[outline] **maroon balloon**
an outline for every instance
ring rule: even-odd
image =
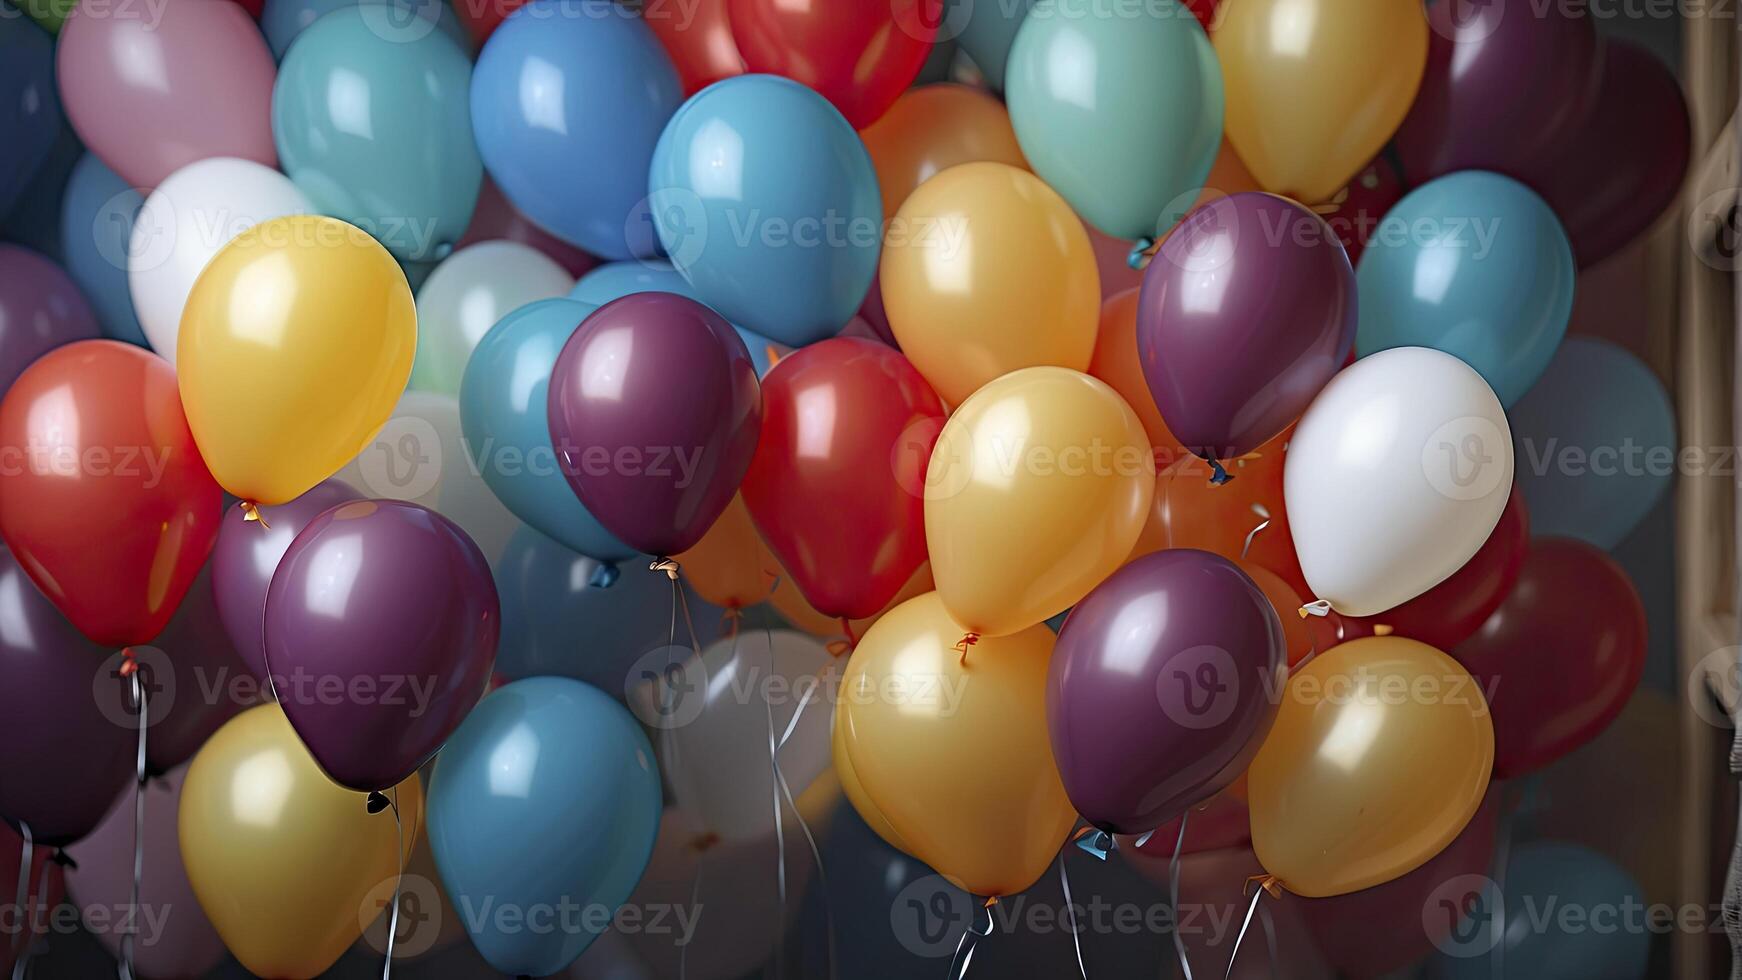
[[[166,656],[156,663],[149,651],[136,651],[147,674],[146,683],[161,689],[149,694],[147,757],[148,771],[159,775],[189,759],[222,724],[258,700],[261,690],[221,623],[214,594],[210,562],[190,588],[164,632],[149,645]],[[173,684],[172,694],[164,687]]]
[[[1054,755],[1070,799],[1084,819],[1103,831],[1131,834],[1153,830],[1232,783],[1245,770],[1273,722],[1287,666],[1283,628],[1264,591],[1233,563],[1209,552],[1175,549],[1152,553],[1118,570],[1073,608],[1062,628],[1051,660],[1046,714]]]
[[[0,244],[0,395],[4,394],[26,368],[47,351],[77,340],[95,339],[101,336],[95,316],[75,284],[59,266],[37,252],[11,244]]]
[[[857,315],[869,326],[871,334],[877,339],[897,350],[901,349],[889,323],[880,284],[880,272],[876,272]]]
[[[1183,446],[1210,460],[1233,458],[1255,450],[1296,419],[1343,364],[1354,344],[1356,326],[1355,279],[1345,251],[1333,230],[1317,214],[1280,196],[1243,192],[1213,201],[1192,212],[1162,245],[1143,275],[1137,318],[1138,350],[1147,384],[1168,427]]]
[[[1160,826],[1152,833],[1140,836],[1119,836],[1118,845],[1120,852],[1147,874],[1165,883],[1167,868],[1177,845],[1184,854],[1249,846],[1251,839],[1249,809],[1244,801],[1229,791],[1223,791],[1185,813],[1186,824],[1184,840],[1180,842],[1180,820],[1176,818]]]
[[[1352,180],[1338,200],[1334,211],[1324,215],[1344,246],[1351,265],[1357,264],[1371,237],[1385,216],[1403,197],[1406,189],[1401,176],[1392,162],[1382,156],[1374,161]]]
[[[726,321],[703,304],[670,293],[646,292],[615,299],[586,318],[558,355],[550,381],[548,411],[551,436],[562,470],[582,504],[618,539],[642,552],[665,558],[693,547],[730,503],[748,468],[759,438],[761,399],[754,365],[742,340]]]
[[[509,240],[530,246],[558,263],[571,275],[578,278],[599,264],[597,258],[551,235],[539,228],[513,207],[493,181],[486,175],[482,181],[471,221],[462,237],[454,247],[455,251],[480,242],[492,240]]]
[[[277,696],[296,732],[324,771],[338,783],[359,791],[380,790],[400,783],[433,755],[482,696],[494,663],[500,624],[498,597],[484,555],[456,524],[431,510],[407,501],[373,500],[344,503],[318,516],[293,540],[270,584],[265,613],[266,649]]]

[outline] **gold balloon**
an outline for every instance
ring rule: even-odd
[[[886,218],[893,217],[914,189],[936,174],[958,164],[980,161],[999,162],[1025,170],[1029,169],[1003,103],[978,88],[945,82],[913,88],[902,94],[884,116],[860,132],[877,174]]]
[[[899,832],[877,806],[859,780],[846,747],[843,713],[837,712],[832,728],[832,742],[833,772],[845,796],[866,824],[886,842],[904,853],[911,853]]]
[[[1489,710],[1479,685],[1456,660],[1427,644],[1390,635],[1342,643],[1310,661],[1290,678],[1276,721],[1247,773],[1253,847],[1262,863],[1284,888],[1307,897],[1327,897],[1363,889],[1400,877],[1428,861],[1456,838],[1478,809],[1491,777],[1495,739]]]
[[[683,576],[701,597],[715,605],[730,609],[748,606],[769,599],[779,576],[778,564],[766,547],[753,524],[742,496],[738,494],[695,546],[676,557]]]
[[[1310,204],[1328,201],[1365,167],[1398,129],[1414,100],[1426,66],[1429,30],[1421,0],[1372,0],[1353,6],[1346,0],[1239,0],[1223,4],[1219,26],[1211,36],[1222,67],[1225,90],[1225,132],[1247,169],[1265,189]]]
[[[386,794],[397,799],[403,831],[397,830],[391,810],[371,815],[366,808],[367,795],[343,788],[328,779],[299,740],[277,703],[246,710],[219,729],[194,757],[184,783],[179,810],[179,838],[185,869],[201,906],[230,951],[254,975],[297,980],[319,976],[352,944],[379,910],[370,897],[382,882],[394,878],[413,852],[423,818],[423,793],[416,774]]]
[[[333,218],[299,215],[267,221],[240,234],[212,259],[195,283],[184,310],[177,351],[180,393],[192,434],[213,475],[226,490],[250,504],[271,505],[286,503],[339,471],[368,445],[390,416],[408,380],[416,346],[415,303],[403,273],[388,252],[364,231]]]
[[[882,814],[902,848],[972,894],[997,898],[1022,892],[1043,874],[1077,820],[1054,761],[1045,716],[1047,676],[1055,636],[1043,625],[1010,636],[982,640],[962,653],[955,648],[962,634],[935,592],[910,600],[884,616],[863,639],[849,660],[837,712],[836,766],[845,783],[851,773],[869,803],[859,811]]]
[[[1023,369],[999,378],[975,393],[949,418],[932,453],[925,486],[925,517],[928,551],[939,595],[964,632],[999,637],[1030,627],[1070,607],[1124,563],[1144,525],[1155,487],[1153,460],[1144,428],[1134,411],[1104,382],[1061,367]]]
[[[1003,163],[979,162],[952,167],[926,181],[907,198],[885,235],[880,284],[890,325],[907,357],[945,401],[956,406],[992,379],[1027,366],[1052,365],[1086,371],[1094,349],[1100,303],[1099,273],[1089,236],[1066,202],[1035,175]]]

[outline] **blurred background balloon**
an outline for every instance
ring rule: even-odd
[[[702,0],[685,6],[656,1],[641,4],[642,18],[658,39],[678,72],[685,96],[692,95],[713,82],[744,73],[747,69],[736,44],[728,14],[728,0]]]
[[[451,38],[469,57],[472,53],[473,39],[446,0],[264,0],[259,16],[260,25],[275,58],[283,60],[292,42],[321,17],[336,10],[371,4],[386,8],[374,14],[382,25],[401,31],[409,37],[432,26]]]
[[[510,312],[538,300],[564,297],[575,281],[559,263],[526,244],[507,241],[489,241],[461,249],[438,264],[417,292],[419,338],[410,384],[414,389],[457,396],[468,359],[482,337]]]
[[[639,259],[602,264],[583,275],[569,293],[569,298],[599,307],[619,297],[640,292],[669,292],[708,305],[697,290],[667,260]],[[779,357],[790,348],[734,323],[733,327],[748,348],[759,377],[765,375]]]
[[[478,200],[470,225],[456,247],[456,251],[476,243],[497,240],[507,240],[528,245],[557,262],[573,277],[580,277],[600,263],[595,257],[545,231],[520,212],[509,202],[495,182],[486,175],[481,184]]]
[[[143,346],[148,344],[135,311],[127,275],[133,224],[145,199],[139,190],[127,184],[93,153],[84,152],[70,175],[62,205],[61,232],[67,271],[92,306],[104,336]]]
[[[1191,454],[1169,431],[1145,380],[1137,345],[1137,317],[1139,306],[1139,290],[1134,287],[1110,295],[1103,301],[1094,349],[1087,373],[1111,386],[1138,416],[1150,441],[1158,471],[1163,471]],[[1122,257],[1119,265],[1126,267]],[[1107,284],[1103,282],[1103,294]]]
[[[944,0],[893,0],[886,4],[835,5],[816,0],[725,0],[732,34],[749,71],[788,77],[825,96],[856,130],[876,122],[911,83],[927,58],[942,17]]]
[[[22,192],[48,156],[61,128],[62,115],[55,77],[55,43],[47,33],[16,15],[0,17],[0,106],[0,129],[9,135],[0,151],[0,216],[11,210]]]
[[[244,709],[261,699],[259,686],[248,683],[247,666],[220,621],[212,578],[212,566],[209,562],[197,577],[165,630],[148,645],[168,657],[163,661],[142,653],[146,681],[157,686],[149,691],[154,697],[148,714],[147,767],[154,774],[163,774],[189,760],[220,726]]]
[[[60,267],[41,254],[16,245],[0,244],[0,396],[4,395],[22,373],[44,353],[74,341],[94,339],[100,336],[97,320],[78,287]]]
[[[1249,903],[1250,878],[1265,871],[1249,847],[1199,852],[1182,857],[1179,878],[1179,891],[1183,905],[1178,915],[1178,929],[1195,976],[1250,979],[1287,978],[1294,980],[1326,980],[1337,975],[1317,948],[1293,898],[1277,903],[1261,901],[1249,935],[1236,947],[1239,925]]]
[[[874,166],[883,200],[885,219],[893,218],[901,205],[916,188],[940,172],[963,162],[990,161],[1028,169],[1005,108],[997,99],[976,88],[960,84],[946,83],[912,88],[902,94],[882,117],[860,132]]]

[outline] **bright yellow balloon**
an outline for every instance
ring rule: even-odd
[[[401,855],[409,861],[423,820],[423,792],[415,774],[386,795],[397,798],[404,833],[397,830],[391,809],[372,815],[366,809],[367,795],[342,788],[327,778],[298,739],[278,704],[265,704],[246,711],[221,727],[195,756],[183,786],[179,812],[179,838],[185,869],[201,906],[231,952],[255,976],[302,980],[323,974],[359,936],[381,910],[372,897],[382,883],[398,876]]]
[[[730,504],[695,546],[676,557],[684,577],[700,596],[712,604],[730,609],[752,605],[769,599],[779,577],[778,564],[764,544],[754,525],[741,495],[734,495]]]
[[[849,660],[837,712],[836,765],[845,785],[851,772],[871,806],[859,808],[883,815],[902,848],[972,894],[998,898],[1022,892],[1043,874],[1075,824],[1076,813],[1066,794],[1053,757],[1045,718],[1046,680],[1055,636],[1042,625],[1009,636],[982,640],[964,654],[955,649],[961,633],[935,592],[907,601],[883,617],[863,639]]]
[[[184,309],[176,355],[180,392],[192,434],[213,475],[226,490],[250,504],[273,505],[288,502],[334,474],[361,452],[389,418],[408,380],[416,346],[416,308],[405,276],[386,249],[359,228],[328,217],[300,215],[268,221],[243,232],[214,257],[198,278]]]
[[[925,520],[928,548],[939,595],[963,630],[985,636],[1007,635],[1037,624],[1075,604],[1123,563],[1142,531],[1155,487],[1153,457],[1141,420],[1108,385],[1089,376],[1061,368],[1041,366],[1004,375],[975,393],[949,418],[932,453],[925,488]]]
[[[1223,4],[1212,40],[1221,64],[1225,88],[1225,133],[1249,171],[1265,189],[1314,205],[1332,198],[1375,157],[1400,126],[1414,99],[1426,66],[1429,29],[1421,0],[1369,0],[1355,5],[1346,0],[1235,0]]]
[[[1063,198],[1031,173],[1002,163],[978,162],[951,167],[923,182],[903,203],[885,235],[880,284],[889,322],[905,354],[944,400],[955,406],[992,379],[1023,367],[1054,365],[1084,372],[1093,353],[1101,303],[1097,264],[1088,234]]]
[[[1489,708],[1476,680],[1451,656],[1420,642],[1393,636],[1364,638],[1339,645],[1309,661],[1291,677],[1275,723],[1248,771],[1248,793],[1253,847],[1262,865],[1288,890],[1307,897],[1327,897],[1363,889],[1400,877],[1428,861],[1455,839],[1476,812],[1489,783],[1494,755],[1494,736]]]

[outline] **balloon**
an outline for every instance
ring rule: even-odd
[[[190,294],[181,323],[177,363],[182,400],[197,440],[220,485],[247,503],[273,505],[288,502],[336,472],[359,453],[388,419],[409,375],[416,341],[415,307],[404,276],[386,250],[358,228],[330,218],[302,215],[264,221],[235,238],[209,263]]]
[[[457,395],[468,358],[485,333],[510,312],[538,300],[565,297],[575,282],[559,264],[525,244],[494,240],[463,249],[438,265],[418,291],[419,342],[410,385],[419,390]]]
[[[1260,590],[1280,621],[1286,657],[1285,664],[1291,670],[1321,648],[1327,648],[1332,644],[1321,641],[1321,632],[1297,614],[1302,602],[1300,593],[1279,575],[1261,566],[1248,561],[1238,561],[1237,565]]]
[[[844,711],[836,710],[831,727],[831,749],[834,771],[852,810],[875,834],[890,846],[905,854],[909,853],[908,845],[903,841],[900,832],[881,811],[859,779],[847,748],[847,734]]]
[[[936,592],[906,602],[874,625],[849,658],[839,706],[842,748],[861,786],[909,852],[972,894],[998,898],[1023,892],[1045,871],[1076,820],[1042,726],[1053,634],[1038,624],[1009,635],[982,640],[963,655],[955,648],[961,632]]]
[[[637,550],[659,556],[671,556],[694,546],[731,501],[755,452],[760,416],[760,393],[746,347],[723,319],[700,303],[670,294],[642,293],[615,300],[589,316],[563,346],[552,371],[548,401],[550,435],[561,470],[581,502],[612,533]]]
[[[476,0],[458,0],[452,4],[455,12],[479,46],[483,45],[508,16],[525,4],[527,0],[496,0],[492,2],[480,2]]]
[[[364,796],[331,782],[300,743],[279,705],[267,704],[250,709],[223,726],[194,758],[181,784],[178,829],[182,862],[199,904],[231,953],[253,975],[289,978],[316,978],[335,962],[379,912],[369,897],[383,882],[393,881],[413,850],[424,816],[424,794],[418,778],[409,778],[389,792],[398,812],[369,813]]]
[[[153,775],[163,774],[187,761],[220,726],[256,700],[259,687],[247,681],[247,667],[220,622],[209,564],[189,589],[179,609],[164,630],[147,648],[137,651],[150,702],[148,714],[147,769]]]
[[[881,289],[889,320],[903,351],[947,403],[959,405],[992,380],[1022,368],[1049,364],[1081,372],[1088,367],[1094,347],[1099,305],[1099,286],[1090,242],[1066,202],[1031,173],[1000,163],[969,163],[930,179],[905,201],[891,226],[881,264]]]
[[[184,308],[197,279],[211,259],[240,233],[268,219],[311,212],[312,206],[292,182],[278,171],[250,160],[220,157],[201,160],[173,172],[151,192],[135,218],[125,253],[131,302],[150,346],[173,365],[176,361],[178,334]]]
[[[474,42],[447,0],[265,0],[259,15],[260,25],[275,58],[282,62],[292,42],[323,16],[338,10],[361,6],[379,6],[386,10],[366,10],[364,15],[388,37],[413,40],[432,30],[438,29],[452,40],[469,56]]]
[[[1397,168],[1384,156],[1376,159],[1330,202],[1316,207],[1315,211],[1324,217],[1344,246],[1351,264],[1359,268],[1359,261],[1373,236],[1380,227],[1382,220],[1404,196],[1405,188]]]
[[[934,392],[901,354],[872,341],[837,338],[806,347],[780,360],[763,384],[762,433],[743,483],[744,500],[769,547],[811,605],[830,617],[863,618],[882,610],[926,559],[924,528],[924,469],[946,413]]]
[[[78,288],[58,265],[38,253],[16,245],[0,244],[0,398],[27,368],[51,350],[76,341],[94,339],[100,336],[96,319]]]
[[[1343,364],[1354,340],[1357,323],[1355,279],[1343,249],[1324,220],[1298,204],[1270,194],[1243,193],[1211,202],[1192,213],[1162,246],[1145,271],[1137,317],[1137,345],[1148,387],[1170,431],[1188,448],[1210,460],[1237,457],[1257,449],[1297,418]]]
[[[103,336],[142,346],[148,344],[134,310],[127,276],[128,252],[134,220],[144,200],[139,191],[129,186],[94,154],[87,152],[80,157],[69,178],[61,209],[61,231],[66,269],[96,313]]]
[[[667,260],[640,259],[602,264],[584,275],[569,292],[569,298],[599,307],[615,299],[641,292],[663,292],[672,293],[708,305],[695,288]],[[734,328],[749,350],[759,378],[766,374],[780,355],[791,349],[733,323]]]
[[[1147,386],[1138,354],[1136,335],[1139,291],[1132,287],[1104,299],[1094,349],[1087,373],[1110,386],[1139,417],[1154,453],[1158,470],[1163,470],[1190,454],[1170,432]]]
[[[1017,0],[990,2],[979,0],[949,0],[944,22],[939,29],[940,38],[953,31],[959,32],[956,41],[984,77],[985,84],[996,93],[1006,89],[1006,69],[1011,48],[1021,26],[1029,11],[1035,6],[1036,0]]]
[[[1086,821],[1103,831],[1131,834],[1154,830],[1226,787],[1242,774],[1263,741],[1276,712],[1276,698],[1287,672],[1283,625],[1264,592],[1234,564],[1207,551],[1171,550],[1143,557],[1117,571],[1073,608],[1061,631],[1051,660],[1046,709],[1054,757],[1073,804]]]
[[[481,242],[507,240],[528,245],[555,261],[573,277],[581,276],[598,265],[600,260],[543,230],[514,208],[493,181],[486,176],[482,181],[478,199],[470,225],[456,247],[456,251]]]
[[[950,167],[969,162],[988,161],[1028,169],[1005,108],[996,98],[968,85],[944,83],[911,89],[901,95],[882,119],[864,129],[861,135],[876,171],[886,220],[893,218],[903,203],[918,186]]]
[[[1393,880],[1422,865],[1457,837],[1479,808],[1494,761],[1494,733],[1482,691],[1458,662],[1430,646],[1400,637],[1372,637],[1344,643],[1312,659],[1290,677],[1274,726],[1250,767],[1248,797],[1254,848],[1264,867],[1289,891],[1311,898],[1339,895]]]
[[[31,949],[51,929],[53,912],[60,906],[65,896],[64,869],[56,862],[53,847],[32,845],[29,870],[24,869],[23,838],[4,821],[0,821],[0,880],[18,882],[22,873],[29,875],[24,903],[10,905],[7,942],[0,944],[0,970],[10,976],[18,956]]]
[[[9,134],[5,146],[0,149],[0,216],[10,211],[50,153],[63,125],[54,73],[55,53],[54,40],[16,16],[0,17],[0,93],[0,130]]]
[[[1379,0],[1352,18],[1332,0],[1240,0],[1221,9],[1213,39],[1227,93],[1227,136],[1264,189],[1313,205],[1329,199],[1376,156],[1402,123],[1420,86],[1428,55],[1428,27],[1421,4],[1414,0]]]
[[[749,74],[719,82],[683,103],[660,136],[648,177],[649,207],[662,247],[702,300],[728,319],[784,344],[800,346],[835,335],[857,310],[876,271],[883,227],[877,178],[869,156],[857,134],[820,95],[788,79]],[[705,169],[691,169],[690,160],[717,161]]]
[[[929,562],[921,565],[885,607],[871,616],[846,621],[825,615],[809,604],[777,561],[773,561],[772,566],[779,573],[767,603],[790,625],[819,638],[844,639],[851,645],[854,641],[847,637],[858,638],[885,613],[909,599],[936,589]]]
[[[1011,373],[983,387],[957,409],[938,436],[925,479],[925,517],[928,551],[941,598],[965,632],[996,637],[1026,629],[1075,604],[1123,562],[1138,537],[1154,488],[1153,464],[1139,420],[1109,387],[1087,376],[1059,368],[1031,368]]]
[[[419,18],[406,18],[380,3],[337,10],[309,27],[285,56],[272,100],[272,129],[285,171],[319,211],[364,228],[399,258],[417,260],[445,259],[470,222],[483,171],[473,138],[467,98],[472,72],[467,51]]]
[[[1297,901],[1260,902],[1269,912],[1268,922],[1256,916],[1244,941],[1237,941],[1253,889],[1251,878],[1262,875],[1264,870],[1248,845],[1181,856],[1178,879],[1181,902],[1176,921],[1187,958],[1198,977],[1220,977],[1241,980],[1331,980],[1338,975],[1326,964],[1302,918]]]
[[[1513,478],[1512,435],[1498,399],[1474,369],[1449,354],[1427,348],[1407,347],[1384,351],[1359,360],[1332,379],[1299,422],[1285,460],[1285,498],[1295,550],[1312,593],[1342,615],[1372,616],[1416,597],[1451,576],[1478,551],[1494,529],[1506,504]]]
[[[1114,0],[1041,0],[1023,23],[1009,52],[1006,83],[1011,122],[1034,172],[1054,188],[1089,222],[1108,235],[1127,238],[1162,235],[1181,217],[1177,205],[1197,196],[1218,154],[1223,130],[1224,100],[1222,74],[1202,27],[1173,0],[1162,0],[1133,7]]]
[[[817,0],[725,0],[732,35],[749,71],[788,77],[823,95],[856,130],[878,121],[912,82],[929,55],[942,15],[944,0],[894,0],[886,4],[835,4]]]
[[[1540,538],[1532,542],[1514,588],[1478,631],[1452,653],[1490,691],[1496,740],[1495,776],[1506,780],[1538,770],[1591,740],[1613,721],[1639,684],[1648,644],[1644,607],[1625,571],[1599,549],[1574,539]]]
[[[1171,877],[1169,865],[1177,845],[1182,855],[1235,848],[1250,849],[1250,832],[1247,806],[1243,800],[1226,789],[1189,810],[1183,817],[1164,824],[1152,833],[1137,837],[1120,836],[1117,841],[1117,848],[1125,859],[1148,877],[1164,885],[1168,884]],[[1185,838],[1180,840],[1181,818],[1185,821]]]
[[[559,238],[609,260],[654,255],[656,244],[646,225],[650,161],[661,130],[683,99],[677,73],[647,24],[602,0],[537,0],[509,17],[481,52],[473,78],[470,101],[477,145],[491,176],[518,210]]]
[[[264,621],[266,654],[280,706],[324,773],[340,784],[356,790],[383,790],[412,776],[442,745],[471,709],[491,674],[501,622],[500,607],[485,557],[455,523],[417,504],[384,500],[347,502],[317,516],[297,536],[283,556],[268,591]]]
[[[207,157],[236,157],[269,166],[278,165],[269,113],[276,77],[274,61],[255,22],[235,4],[204,0],[163,4],[152,16],[117,16],[114,10],[96,6],[67,17],[56,50],[58,87],[69,120],[83,142],[130,185],[153,188],[182,167]]]
[[[652,853],[661,811],[661,789],[652,749],[630,714],[598,690],[566,678],[539,677],[508,684],[487,696],[452,738],[436,764],[429,795],[431,845],[446,891],[465,908],[489,906],[519,913],[512,919],[496,914],[466,920],[474,944],[493,968],[508,974],[545,976],[560,971],[588,947],[610,918],[632,891]],[[556,918],[555,927],[526,928]]]
[[[1605,549],[1614,549],[1644,520],[1668,490],[1680,461],[1674,409],[1654,371],[1621,347],[1595,338],[1574,336],[1563,342],[1542,378],[1509,414],[1516,436],[1519,483],[1529,506],[1535,535],[1574,537]],[[1690,456],[1687,461],[1697,467],[1702,457]]]
[[[694,547],[676,556],[687,584],[710,603],[734,610],[768,600],[782,576],[778,563],[769,552],[754,524],[741,491]]]
[[[727,10],[727,0],[700,0],[684,9],[669,3],[655,3],[643,6],[641,16],[658,40],[678,72],[684,96],[689,96],[717,81],[745,73],[746,67],[735,42]]]

